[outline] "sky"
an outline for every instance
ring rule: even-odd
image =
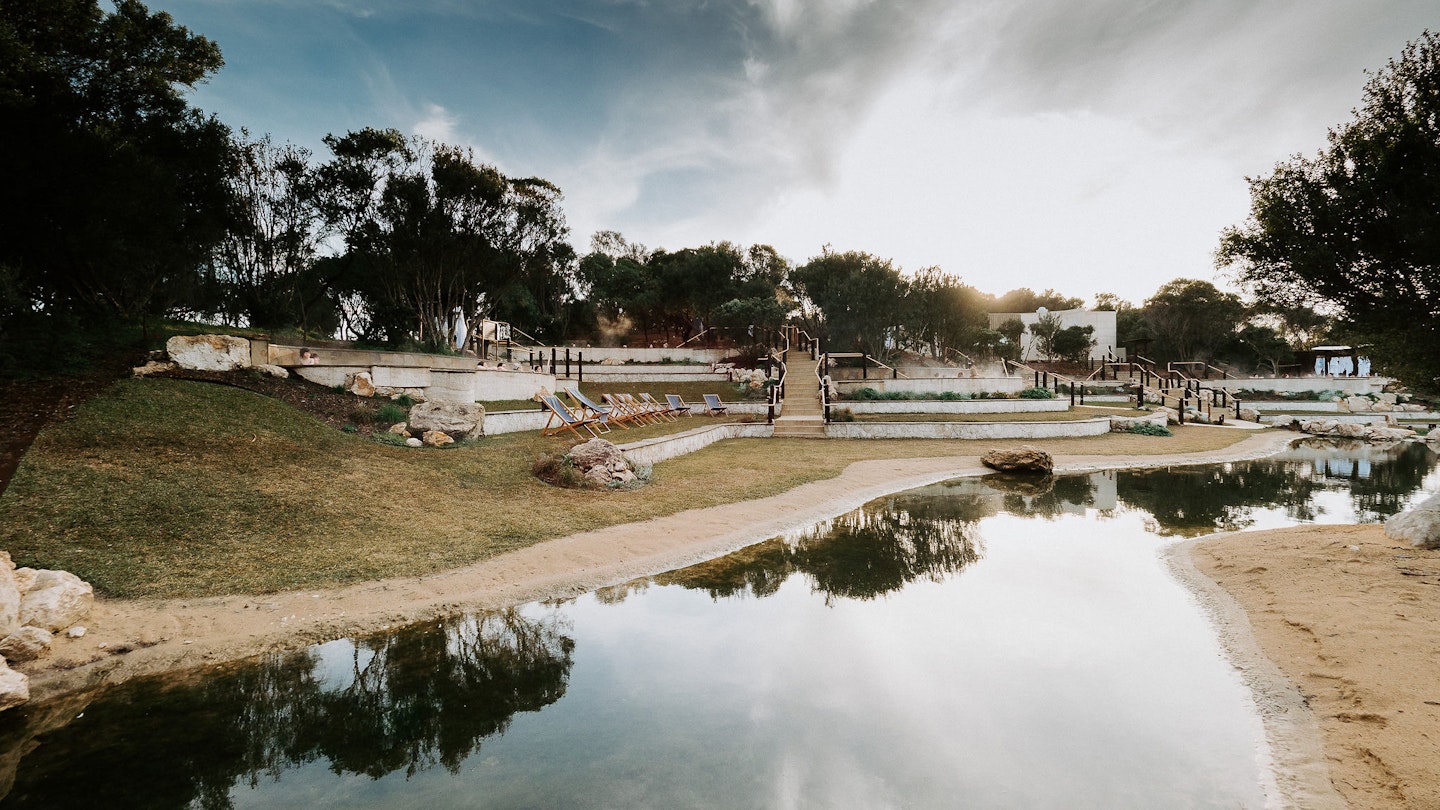
[[[325,153],[323,136],[382,126],[473,149],[478,159],[514,177],[541,177],[561,187],[573,245],[584,254],[595,230],[617,230],[631,242],[672,251],[722,241],[769,244],[800,264],[826,249],[867,251],[909,272],[933,266],[993,295],[1021,286],[1091,299],[1106,291],[1138,304],[1172,278],[1204,279],[1234,289],[1212,256],[1223,228],[1243,223],[1249,206],[1248,183],[1294,153],[1313,155],[1359,103],[1365,80],[1440,17],[1434,0],[477,0],[152,0],[150,7],[220,44],[227,65],[191,94],[192,102],[231,125]]]

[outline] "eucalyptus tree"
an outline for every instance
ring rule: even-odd
[[[859,251],[835,252],[828,248],[792,273],[792,281],[797,292],[812,306],[818,318],[818,327],[828,339],[828,346],[836,352],[859,351],[875,356],[886,356],[888,339],[896,335],[902,324],[902,302],[906,286],[905,280],[890,261]]]

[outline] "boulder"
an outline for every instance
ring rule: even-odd
[[[14,570],[14,576],[17,589],[22,597],[26,593],[33,588],[37,577],[37,570],[27,567],[21,567]]]
[[[1049,453],[1029,445],[1023,445],[1019,448],[1006,450],[992,449],[981,457],[982,465],[1004,472],[1030,472],[1049,473],[1053,471],[1053,460]]]
[[[0,654],[6,661],[24,662],[37,659],[48,653],[53,639],[52,633],[40,627],[26,626],[0,640]]]
[[[1129,432],[1135,425],[1151,422],[1150,418],[1145,417],[1110,416],[1110,428],[1111,432]]]
[[[1366,438],[1371,429],[1368,425],[1357,423],[1342,422],[1336,424],[1334,431],[1335,435],[1346,438]]]
[[[1389,413],[1394,411],[1397,409],[1394,404],[1382,402],[1374,402],[1371,408],[1372,412],[1381,413]]]
[[[132,376],[137,377],[144,377],[153,374],[170,372],[176,369],[178,366],[175,362],[150,360],[142,366],[132,368]]]
[[[405,440],[405,444],[410,447],[418,448],[423,446],[423,443],[421,439],[412,437]]]
[[[258,371],[274,377],[284,379],[290,376],[289,371],[283,367],[271,364],[263,364],[253,367]]]
[[[1393,392],[1386,392],[1378,395],[1378,402],[1393,405],[1397,404],[1399,401],[1398,395]]]
[[[629,463],[614,444],[606,440],[597,438],[573,447],[567,455],[573,467],[588,480],[601,485],[609,485],[613,483],[628,483],[635,480],[636,476]]]
[[[28,680],[27,676],[12,669],[0,658],[0,711],[26,703],[29,699]]]
[[[89,584],[69,572],[54,570],[38,570],[34,585],[21,599],[19,616],[20,624],[40,627],[53,632],[61,630],[81,621],[89,615],[94,603],[93,589]]]
[[[437,430],[429,430],[424,432],[421,439],[423,445],[435,447],[442,447],[452,444],[456,441],[445,432]]]
[[[20,628],[19,609],[22,593],[17,582],[13,563],[8,552],[0,551],[0,637],[14,632]]]
[[[1260,420],[1259,413],[1256,409],[1242,407],[1240,410],[1239,418],[1244,421],[1258,423]]]
[[[1374,409],[1375,401],[1367,396],[1361,395],[1351,395],[1343,399],[1340,404],[1340,409],[1343,410],[1349,409],[1352,413],[1361,413],[1372,412]]]
[[[484,408],[476,403],[430,401],[417,404],[410,409],[409,422],[412,431],[441,431],[455,438],[465,439],[483,436]]]
[[[411,432],[409,431],[405,422],[401,422],[391,425],[387,432],[390,434],[398,435],[408,439],[412,436]]]
[[[1367,438],[1377,441],[1392,441],[1403,440],[1416,435],[1416,431],[1407,428],[1387,427],[1372,428]]]
[[[174,336],[166,342],[166,350],[171,360],[186,369],[209,371],[227,371],[248,367],[250,363],[250,343],[248,339],[227,335],[199,335],[195,336]]]
[[[1155,408],[1155,412],[1165,414],[1167,425],[1179,425],[1179,411],[1168,407],[1162,406]]]
[[[373,397],[376,390],[370,373],[364,371],[346,375],[344,386],[346,390],[358,396],[367,397]]]
[[[1385,534],[1392,539],[1408,542],[1414,547],[1428,549],[1440,549],[1440,495],[1433,495],[1411,509],[1389,518],[1384,525]]]

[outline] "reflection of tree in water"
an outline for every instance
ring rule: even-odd
[[[362,774],[375,778],[402,771],[409,775],[439,763],[454,773],[486,737],[504,733],[516,712],[537,710],[563,697],[572,661],[573,642],[555,620],[537,622],[508,611],[433,623],[356,642],[348,671],[340,675],[313,651],[300,651],[216,672],[195,673],[183,680],[148,679],[124,684],[98,696],[79,719],[52,730],[39,730],[39,745],[21,761],[17,781],[4,807],[142,806],[147,807],[228,807],[231,787],[277,777],[286,769],[324,759],[333,772]],[[0,722],[0,745],[32,745],[36,734],[24,712]]]
[[[1117,493],[1120,501],[1147,511],[1153,516],[1161,535],[1193,536],[1214,531],[1242,529],[1254,523],[1250,516],[1254,507],[1283,507],[1292,518],[1303,521],[1312,520],[1315,515],[1310,500],[1316,488],[1308,467],[1299,463],[1266,460],[1219,466],[1178,467],[1162,470],[1122,471],[1117,478]]]
[[[1180,467],[1164,470],[1121,472],[1117,482],[1119,499],[1151,513],[1163,534],[1195,535],[1213,531],[1242,529],[1252,524],[1251,511],[1256,508],[1283,508],[1290,518],[1304,522],[1318,517],[1313,498],[1318,491],[1347,489],[1359,521],[1377,521],[1400,511],[1411,494],[1418,490],[1434,465],[1436,455],[1424,445],[1409,442],[1390,447],[1329,441],[1311,442],[1275,458],[1220,466]],[[1346,460],[1367,462],[1338,465],[1333,462]]]
[[[810,578],[813,589],[833,598],[869,599],[901,589],[905,584],[923,578],[936,582],[978,560],[983,552],[974,523],[987,512],[983,500],[974,496],[905,493],[873,502],[792,538],[770,540],[725,557],[655,577],[654,582],[707,591],[715,598],[743,595],[768,596],[795,572]]]
[[[1343,466],[1326,465],[1326,480],[1343,480],[1348,487],[1354,509],[1360,522],[1378,522],[1402,511],[1409,497],[1421,488],[1425,478],[1435,464],[1436,455],[1425,443],[1403,442],[1387,448],[1371,447],[1357,448],[1357,454],[1369,460],[1368,469],[1357,463]]]

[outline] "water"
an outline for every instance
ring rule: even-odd
[[[1380,520],[1437,487],[1434,456],[1421,444],[1383,449],[1326,445],[1261,462],[1060,477],[1043,486],[996,476],[951,482],[884,498],[825,524],[704,564],[569,600],[429,623],[395,633],[335,642],[224,668],[137,681],[0,717],[0,775],[15,769],[4,807],[620,807],[963,807],[986,808],[1262,807],[1263,734],[1241,681],[1226,662],[1195,600],[1166,574],[1156,552],[1169,538],[1229,529]]]

